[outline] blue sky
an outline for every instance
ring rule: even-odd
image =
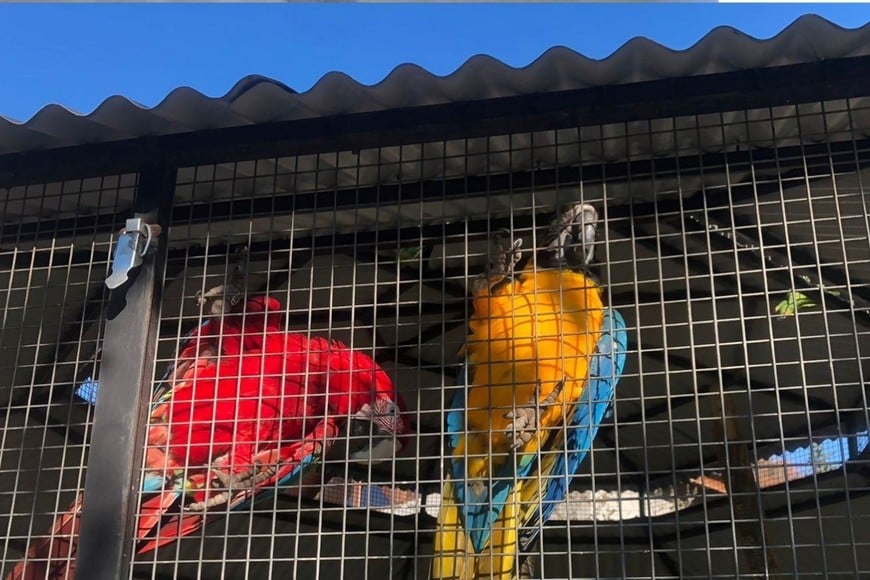
[[[298,5],[279,4],[243,5],[226,4],[74,5],[0,5],[4,49],[0,53],[0,115],[22,122],[46,104],[57,103],[87,114],[109,95],[121,94],[145,106],[154,106],[175,87],[188,85],[212,97],[223,95],[243,76],[255,73],[273,77],[301,92],[311,87],[323,74],[337,69],[368,85],[381,81],[397,64],[412,62],[442,76],[453,71],[472,55],[486,53],[517,67],[525,66],[553,45],[564,45],[593,58],[604,58],[634,36],[645,36],[675,49],[686,49],[718,25],[730,25],[758,37],[771,37],[803,13],[817,13],[844,27],[857,27],[870,20],[867,5],[764,4],[742,5],[685,4],[515,5],[459,5],[331,4],[318,3]]]

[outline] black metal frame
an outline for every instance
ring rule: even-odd
[[[68,178],[129,172],[139,173],[136,215],[170,228],[169,215],[178,167],[271,157],[533,131],[672,116],[709,113],[870,95],[870,57],[857,57],[769,68],[559,92],[230,128],[0,156],[0,187]],[[129,567],[134,507],[146,412],[160,304],[160,283],[168,256],[165,243],[153,259],[147,260],[132,283],[112,301],[125,301],[127,305],[110,314],[105,333],[101,384],[104,399],[96,410],[88,468],[78,565],[79,578],[108,579],[120,578]],[[206,218],[316,207],[319,193],[254,200],[236,200],[210,205]],[[535,172],[535,184],[579,182],[594,176],[629,176],[646,171],[651,162],[632,162],[566,171]],[[349,200],[384,200],[400,194],[402,199],[450,198],[450,182],[427,184],[378,187],[370,196],[358,188]],[[626,209],[632,216],[704,209],[704,201],[680,200],[679,205],[643,204]],[[683,170],[710,159],[745,160],[749,153],[741,151],[656,162],[656,168],[675,162]],[[479,180],[465,178],[456,182],[457,192],[484,191],[494,186],[492,176]],[[108,216],[77,217],[74,224],[104,231],[112,222]],[[178,223],[197,222],[198,207],[174,208]],[[530,177],[512,173],[503,178],[516,187]],[[652,543],[678,538],[678,533],[656,536]],[[30,233],[26,225],[13,236],[19,240]],[[837,282],[842,273],[823,271]],[[677,563],[664,560],[669,569],[679,571]],[[31,233],[58,231],[45,226]],[[400,238],[405,234],[393,231],[385,235]],[[419,231],[407,231],[409,237],[419,237]],[[111,364],[122,359],[136,364]],[[801,146],[803,153],[815,146]]]
[[[271,123],[68,147],[0,156],[0,187],[74,177],[132,172],[160,158],[177,167],[311,153],[419,143],[428,140],[444,140],[602,124],[674,116],[711,113],[870,95],[870,80],[865,73],[870,67],[870,55],[682,78],[677,78],[484,100],[395,109],[385,111]]]
[[[100,404],[96,407],[84,494],[84,505],[76,564],[77,577],[109,580],[125,576],[129,567],[140,479],[139,470],[144,452],[142,443],[147,425],[147,413],[151,396],[151,376],[157,342],[163,272],[166,263],[167,245],[158,240],[157,253],[146,257],[127,283],[112,293],[108,308],[102,357],[101,390]],[[166,231],[176,179],[176,169],[156,164],[142,167],[139,173],[135,214],[149,224],[158,224]]]

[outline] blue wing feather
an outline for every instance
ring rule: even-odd
[[[526,454],[513,461],[505,461],[498,470],[492,475],[489,486],[483,486],[480,493],[469,492],[470,500],[464,504],[465,527],[474,548],[479,552],[483,550],[491,534],[492,525],[501,514],[509,497],[515,486],[514,482],[519,479],[528,478],[537,466],[536,454]]]
[[[459,440],[465,429],[465,417],[468,368],[467,364],[463,364],[459,369],[457,375],[457,388],[450,408],[447,414],[446,421],[448,440],[451,450],[455,449],[459,444]]]
[[[582,394],[569,427],[565,443],[567,453],[559,453],[547,481],[546,489],[541,499],[541,509],[530,518],[520,535],[520,546],[524,549],[535,539],[540,528],[540,523],[548,520],[558,503],[564,500],[571,480],[587,454],[605,416],[609,412],[616,386],[625,366],[628,337],[624,318],[614,309],[606,309],[602,327],[604,332],[596,346],[595,354],[591,362],[588,383]]]
[[[456,449],[465,430],[465,419],[468,364],[462,364],[457,374],[457,383],[460,387],[456,389],[451,406],[446,415],[446,425],[449,453]],[[465,483],[465,461],[463,457],[452,457],[450,461],[449,470],[454,482],[455,499],[460,505],[466,506],[467,487]],[[463,509],[463,518],[468,517]]]

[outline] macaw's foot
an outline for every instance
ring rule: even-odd
[[[506,431],[513,434],[513,440],[512,447],[514,451],[530,441],[536,431],[538,422],[538,411],[533,407],[517,407],[516,410],[505,414],[505,418],[512,419]]]
[[[254,466],[247,471],[237,474],[228,472],[225,468],[217,466],[211,467],[217,484],[214,488],[225,490],[207,498],[206,500],[188,505],[187,509],[193,511],[201,511],[228,503],[233,494],[239,491],[250,491],[264,481],[274,476],[277,472],[277,465],[266,465],[256,460]]]
[[[493,259],[486,272],[477,277],[474,282],[474,288],[475,292],[490,290],[512,274],[514,268],[521,258],[522,239],[511,239],[509,229],[499,229],[494,243],[496,247]]]
[[[243,289],[232,284],[228,285],[222,285],[209,289],[204,293],[197,291],[195,297],[197,305],[201,307],[207,303],[210,299],[215,298],[209,310],[210,315],[217,316],[225,314],[241,301],[245,293]]]
[[[522,238],[512,239],[511,235],[509,230],[503,228],[498,231],[495,242],[496,246],[496,251],[495,256],[490,268],[492,276],[499,276],[503,277],[508,276],[512,273],[514,268],[521,258]]]
[[[515,451],[529,442],[538,430],[540,422],[540,414],[555,403],[565,384],[564,378],[556,384],[554,388],[544,400],[540,400],[540,381],[537,386],[534,401],[528,405],[518,406],[513,410],[505,414],[504,417],[512,420],[505,431],[513,436],[512,447]]]

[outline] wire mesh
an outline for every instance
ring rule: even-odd
[[[629,330],[629,357],[612,409],[570,489],[528,554],[540,578],[858,577],[868,574],[868,417],[866,385],[870,315],[870,225],[865,187],[870,171],[866,99],[515,134],[181,168],[172,216],[153,384],[160,386],[166,365],[177,364],[185,335],[211,318],[196,294],[231,282],[239,248],[247,248],[245,288],[249,294],[266,293],[280,301],[287,331],[339,341],[375,360],[397,386],[416,432],[396,459],[369,466],[327,457],[321,472],[254,505],[230,512],[217,505],[210,523],[179,540],[135,557],[130,578],[427,578],[445,465],[444,416],[453,399],[468,329],[470,284],[486,267],[491,239],[503,227],[532,247],[543,238],[554,213],[579,200],[596,206],[601,219],[592,272],[603,282],[605,302],[622,312]],[[41,304],[26,325],[8,308],[2,337],[14,393],[21,388],[23,404],[8,402],[3,448],[3,514],[18,531],[7,541],[3,559],[14,562],[28,537],[40,533],[82,480],[59,486],[40,475],[45,503],[35,502],[21,466],[41,452],[41,466],[70,465],[80,479],[82,446],[66,433],[87,424],[67,411],[60,436],[38,424],[38,391],[75,383],[71,375],[36,378],[38,346],[54,348],[61,320]],[[40,276],[57,276],[53,292],[74,292],[73,269],[56,259],[42,270],[34,268],[24,239],[2,248],[13,264],[2,280],[7,304],[35,304]],[[55,358],[81,363],[99,336],[83,332],[71,340],[76,353]],[[105,254],[86,260],[82,272],[105,272]],[[93,273],[77,284],[101,291],[102,277]],[[109,236],[91,234],[91,245],[108,252]],[[19,443],[24,424],[36,435],[34,443]],[[51,305],[83,303],[46,294]],[[29,191],[28,200],[51,197]]]
[[[93,412],[75,393],[77,386],[98,374],[103,326],[103,309],[108,293],[103,283],[110,263],[112,236],[97,233],[98,224],[116,233],[123,226],[120,216],[132,206],[136,175],[121,175],[2,189],[2,246],[0,250],[0,302],[3,310],[0,343],[0,403],[2,418],[0,441],[0,527],[3,531],[2,558],[4,570],[23,555],[29,543],[51,538],[50,530],[54,515],[65,511],[83,485],[89,435]]]

